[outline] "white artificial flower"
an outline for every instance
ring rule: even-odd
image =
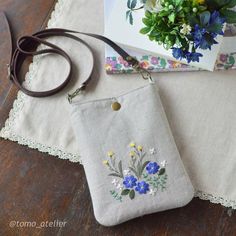
[[[180,33],[184,35],[188,35],[191,31],[192,30],[191,26],[184,23],[182,26],[182,30],[181,28]]]
[[[149,194],[153,196],[156,194],[156,190],[155,190],[151,188],[149,191]]]
[[[117,186],[119,182],[117,179],[113,179],[112,182],[113,185]]]
[[[166,167],[167,161],[165,160],[160,163],[161,167],[164,167],[162,168]]]
[[[125,177],[126,176],[130,174],[130,170],[126,169],[128,170],[124,170],[123,172]]]
[[[160,0],[146,0],[145,3],[145,10],[152,12],[158,12],[162,9],[161,2]]]
[[[150,148],[149,151],[151,155],[154,155],[156,152],[155,148]]]

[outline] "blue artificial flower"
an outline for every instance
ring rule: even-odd
[[[186,55],[186,59],[188,63],[193,62],[199,62],[200,58],[200,57],[204,56],[200,53],[194,52],[187,52]]]
[[[144,181],[140,181],[142,182],[138,182],[136,187],[135,190],[141,194],[146,194],[149,190],[149,184]]]
[[[211,15],[208,28],[211,33],[211,35],[212,35],[214,39],[215,37],[216,39],[217,35],[224,35],[223,28],[223,26],[226,21],[227,20],[219,15],[221,14],[217,11],[214,11]]]
[[[149,162],[147,166],[146,167],[147,172],[150,174],[156,174],[160,168],[160,166],[155,162]]]
[[[182,49],[180,48],[174,48],[176,47],[172,48],[172,53],[173,57],[180,60],[184,57],[184,53]]]
[[[207,49],[209,46],[208,44],[206,48],[203,48],[203,44],[206,40],[205,41],[206,29],[204,28],[200,28],[200,27],[197,23],[194,28],[194,30],[192,34],[193,35],[195,47],[197,48],[199,47],[203,49]]]
[[[136,186],[137,179],[133,176],[131,175],[129,176],[125,176],[123,183],[126,188],[134,188],[132,187]]]
[[[225,23],[225,18],[221,17],[220,18],[220,14],[218,10],[217,12],[216,9],[211,15],[209,23],[212,24],[214,23],[221,24]]]

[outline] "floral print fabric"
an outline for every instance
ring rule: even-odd
[[[177,71],[192,71],[201,70],[181,63],[166,59],[158,57],[152,56],[143,56],[138,58],[137,58],[140,62],[142,67],[150,71],[150,72]],[[106,59],[105,66],[106,71],[108,74],[125,73],[133,73],[135,72],[133,68],[129,66],[127,62],[122,59],[124,58],[120,57],[107,57]],[[220,54],[217,59],[215,67],[215,70],[219,70],[236,69],[236,52],[233,52],[229,54]]]

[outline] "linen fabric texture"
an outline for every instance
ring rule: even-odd
[[[183,162],[196,191],[195,196],[236,209],[236,114],[235,110],[236,104],[236,70],[218,72],[179,72],[151,74],[160,88],[160,94],[170,126]],[[91,64],[91,58],[83,46],[69,39],[62,37],[49,38],[49,41],[63,48],[72,58],[74,66],[72,83],[62,92],[52,97],[40,99],[28,97],[20,91],[4,127],[0,132],[1,137],[11,140],[57,157],[79,163],[81,159],[80,144],[76,140],[70,120],[69,105],[66,97],[69,92],[75,90],[89,73]],[[103,13],[103,2],[79,0],[59,0],[48,24],[49,29],[56,27],[101,34],[104,32]],[[85,95],[88,100],[92,100],[121,94],[144,85],[146,81],[138,79],[137,75],[106,75],[104,68],[104,43],[94,39],[85,38],[94,50],[95,59],[94,83]],[[67,73],[66,63],[61,57],[54,55],[41,56],[35,56],[26,77],[25,86],[33,90],[47,90],[56,86],[64,79]]]
[[[112,98],[83,102],[77,102],[71,105],[71,118],[77,140],[80,150],[93,204],[94,213],[97,220],[100,224],[107,226],[115,225],[136,217],[152,213],[183,206],[187,204],[194,196],[194,190],[190,180],[181,160],[169,127],[161,101],[158,93],[156,84],[148,84],[125,94]],[[144,164],[142,173],[138,178],[136,173],[129,169],[130,162],[138,163],[141,157]],[[120,110],[114,111],[111,106],[113,102],[117,102],[121,104]],[[118,169],[119,175],[111,169]]]

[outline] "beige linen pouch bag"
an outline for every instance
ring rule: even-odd
[[[116,97],[86,102],[76,102],[71,104],[71,117],[80,151],[91,195],[95,217],[99,223],[105,226],[113,226],[131,219],[137,217],[152,213],[185,206],[194,197],[194,189],[183,165],[170,130],[166,116],[160,99],[156,83],[151,83],[145,86]]]

